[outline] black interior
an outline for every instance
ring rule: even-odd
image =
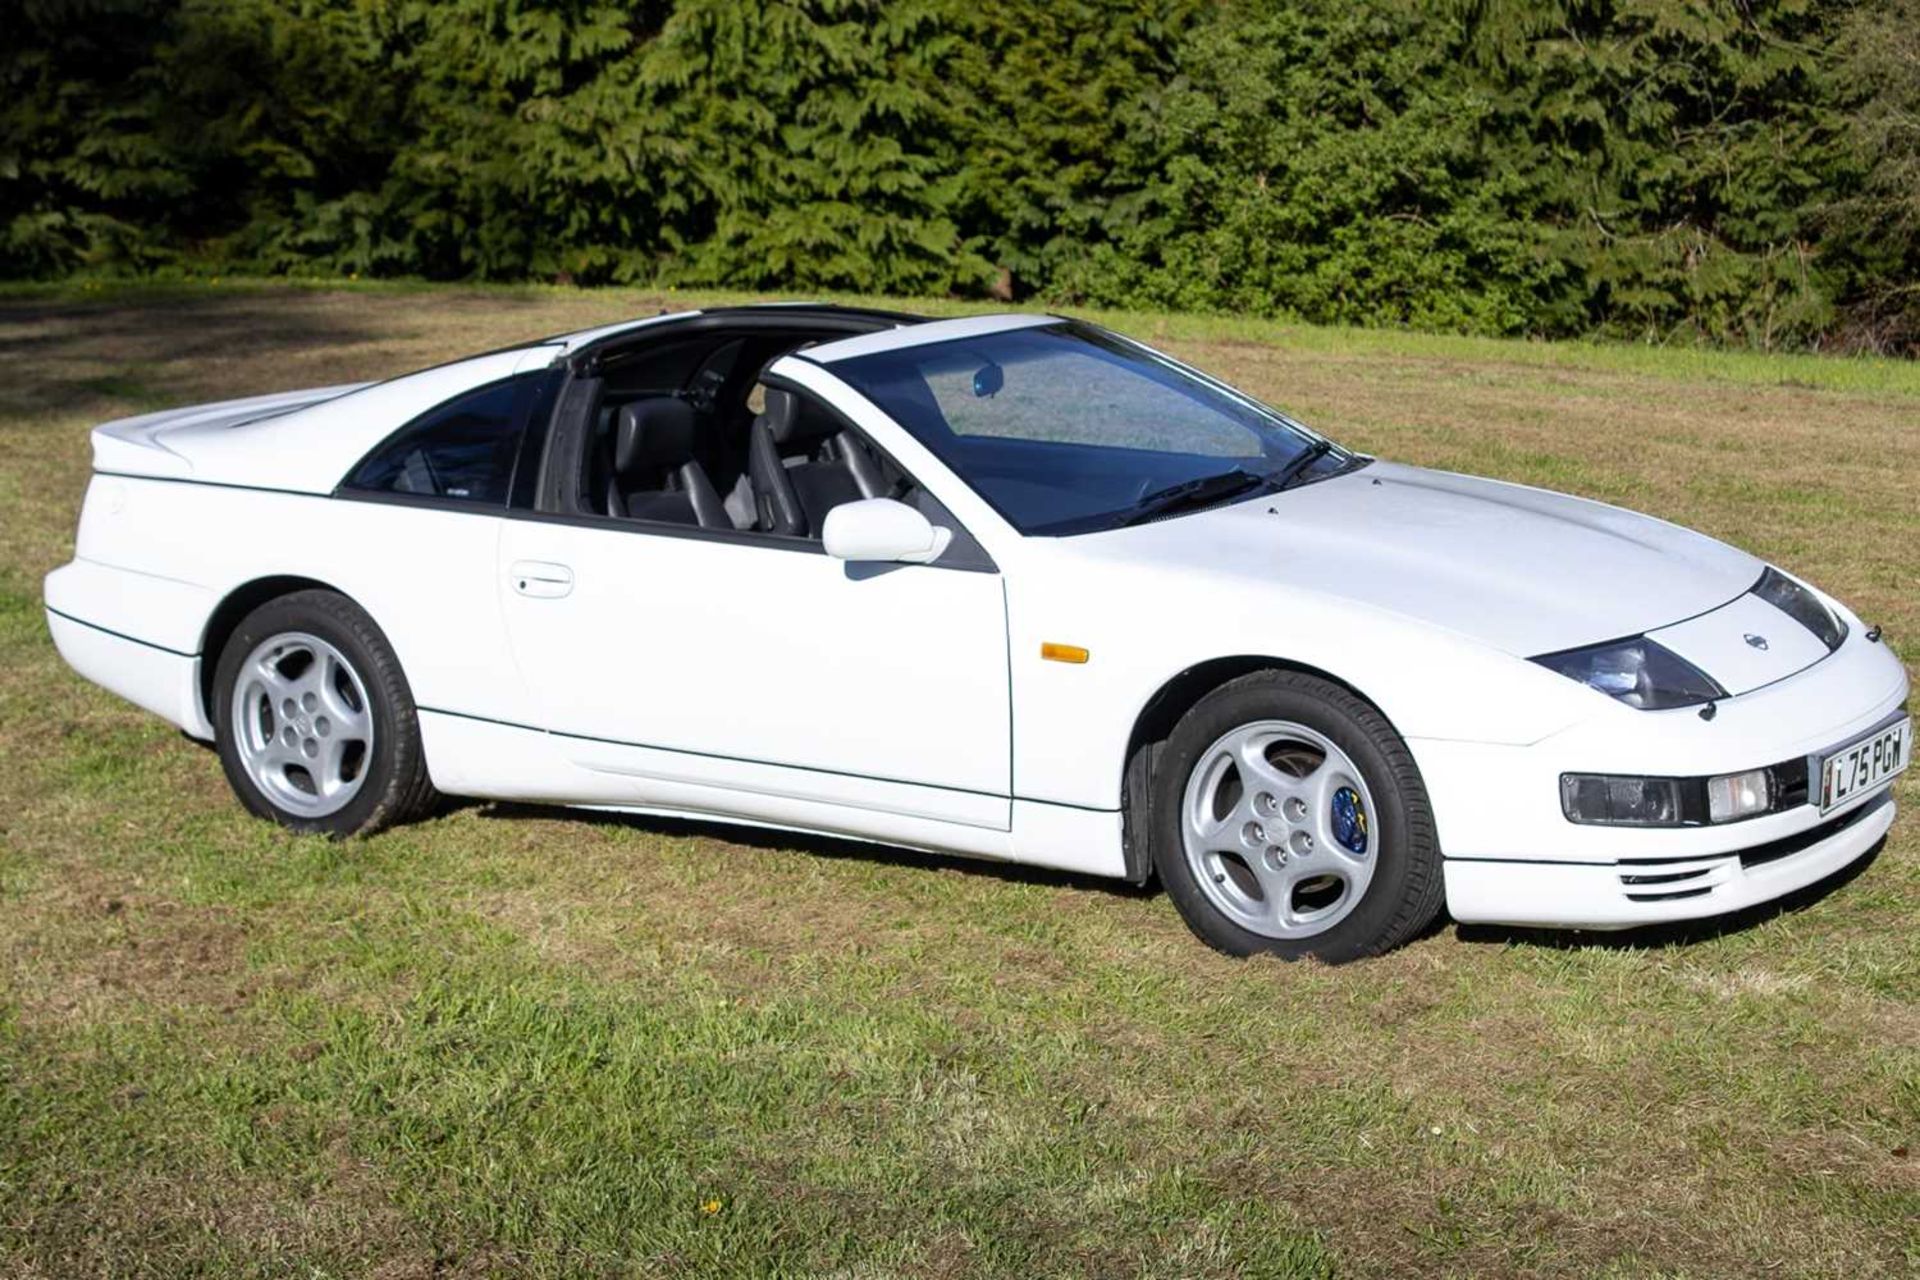
[[[843,428],[837,419],[795,392],[769,388],[765,393],[765,409],[752,423],[749,438],[749,482],[756,501],[757,529],[793,536],[818,536],[827,511],[842,503],[872,497],[895,496],[896,485],[883,476],[880,460],[854,432]]]
[[[721,500],[702,464],[695,458],[695,412],[686,401],[671,397],[648,397],[621,405],[615,416],[610,477],[605,495],[605,513],[619,517],[687,523],[712,528],[731,527]]]
[[[871,319],[853,313],[770,325],[763,316],[738,322],[712,321],[686,332],[636,336],[631,345],[606,352],[595,360],[598,388],[575,500],[585,514],[817,539],[827,510],[843,502],[876,495],[911,499],[905,477],[857,433],[808,396],[758,385],[764,369],[785,354],[815,343],[886,327],[899,318]]]

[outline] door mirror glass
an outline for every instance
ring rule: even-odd
[[[822,531],[823,546],[827,554],[846,561],[928,563],[936,560],[947,547],[952,536],[950,529],[934,526],[923,513],[901,502],[884,497],[844,503],[831,509],[826,516]]]

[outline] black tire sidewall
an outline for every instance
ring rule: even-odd
[[[1378,954],[1431,920],[1434,911],[1424,903],[1435,893],[1440,866],[1430,807],[1406,746],[1381,714],[1345,687],[1300,673],[1273,671],[1242,677],[1208,694],[1176,725],[1158,759],[1153,810],[1155,866],[1161,882],[1190,928],[1205,942],[1231,955],[1273,954],[1288,958],[1314,957],[1335,963]],[[1345,752],[1362,774],[1373,803],[1378,832],[1375,872],[1357,908],[1326,932],[1303,939],[1275,939],[1243,929],[1211,903],[1187,862],[1181,828],[1185,790],[1196,761],[1214,742],[1236,727],[1263,720],[1291,721],[1319,731]]]
[[[421,755],[416,709],[396,659],[374,621],[347,598],[331,592],[304,591],[266,603],[247,615],[228,638],[217,665],[213,693],[216,741],[223,768],[235,793],[250,812],[299,832],[343,836],[377,829],[397,807],[411,781],[408,770]],[[352,665],[367,693],[374,724],[374,743],[360,790],[344,808],[318,818],[290,813],[278,807],[255,783],[239,756],[234,738],[232,699],[240,666],[259,644],[275,635],[303,631],[336,646]]]

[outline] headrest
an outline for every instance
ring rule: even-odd
[[[622,477],[638,472],[676,467],[692,460],[695,418],[691,406],[676,398],[658,397],[631,402],[621,408],[616,427],[614,449],[614,469]]]
[[[792,392],[771,388],[765,388],[765,408],[756,420],[756,424],[764,424],[775,444],[780,446],[806,444],[836,433],[839,426],[825,413],[804,411],[799,397]]]

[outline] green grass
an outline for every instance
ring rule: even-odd
[[[1863,874],[1788,911],[1715,934],[1605,946],[1565,936],[1444,929],[1387,958],[1345,968],[1224,960],[1191,939],[1158,893],[861,846],[506,806],[464,806],[416,826],[345,846],[287,836],[240,814],[210,753],[64,670],[39,620],[38,577],[69,555],[92,422],[161,404],[385,374],[519,338],[710,299],[566,291],[221,286],[8,292],[0,312],[0,1275],[1574,1276],[1897,1275],[1920,1269],[1920,849],[1908,819]],[[1920,384],[1911,365],[1462,340],[1172,317],[1114,320],[1270,398],[1363,449],[1620,500],[1733,540],[1811,576],[1880,622],[1911,665],[1920,624]]]

